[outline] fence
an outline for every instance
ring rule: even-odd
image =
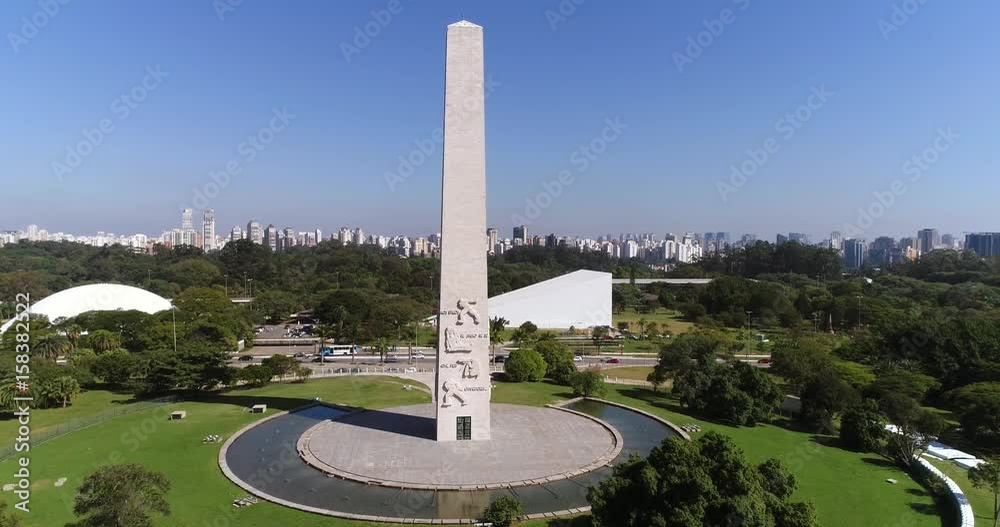
[[[32,447],[39,445],[75,431],[108,421],[117,417],[128,415],[178,402],[182,398],[175,396],[153,399],[120,405],[89,417],[73,420],[46,427],[43,431],[31,434],[31,443]],[[0,462],[12,457],[16,452],[14,446],[0,449]]]
[[[956,483],[928,461],[922,457],[918,457],[917,460],[921,468],[942,482],[947,489],[951,500],[954,505],[958,510],[960,527],[975,527],[975,517],[972,507],[963,491]]]

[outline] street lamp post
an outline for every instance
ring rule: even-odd
[[[752,332],[752,319],[751,314],[752,316],[753,311],[748,310],[746,311],[747,317],[747,342],[746,355],[749,359],[750,351],[750,347]]]
[[[172,319],[173,333],[173,346],[175,354],[177,351],[177,341],[176,324],[176,320],[175,313],[176,307],[172,305],[171,308]]]

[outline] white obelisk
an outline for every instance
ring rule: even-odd
[[[489,322],[487,304],[487,256],[485,244],[486,220],[484,78],[483,28],[464,20],[448,26],[447,31],[442,190],[441,264],[440,308],[438,319],[439,340],[438,345],[435,397],[438,441],[487,440],[491,437],[490,420]]]

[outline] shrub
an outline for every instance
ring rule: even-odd
[[[547,366],[546,376],[556,382],[563,385],[569,384],[572,375],[578,371],[573,360],[573,355],[566,345],[552,340],[543,340],[534,345],[534,349],[541,355]]]
[[[523,514],[523,505],[519,500],[511,496],[501,496],[492,502],[483,513],[483,521],[492,523],[495,527],[508,527],[519,517]]]
[[[574,395],[585,397],[601,397],[607,392],[607,388],[603,378],[599,372],[587,370],[575,373],[571,377],[570,382]]]
[[[540,381],[544,378],[547,368],[546,362],[538,352],[528,349],[519,349],[511,352],[505,364],[505,376],[507,380],[514,382],[535,382]]]

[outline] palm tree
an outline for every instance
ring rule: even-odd
[[[18,389],[17,382],[15,374],[12,371],[5,374],[0,379],[0,408],[13,408],[14,398],[15,397],[28,394]]]
[[[606,326],[595,326],[592,331],[592,339],[597,347],[598,355],[599,357],[601,353],[601,347],[603,343],[604,338],[609,334],[609,328]]]
[[[65,327],[65,335],[69,342],[71,347],[70,352],[74,352],[78,348],[80,341],[82,333],[82,328],[78,325],[72,324]]]
[[[384,337],[379,337],[375,342],[373,346],[375,352],[379,353],[380,359],[380,363],[385,363],[385,356],[389,349],[389,345],[387,339]]]
[[[327,324],[319,324],[314,327],[314,332],[319,339],[319,350],[321,354],[327,340],[332,338],[335,339],[337,335],[337,330],[334,326]]]
[[[98,353],[112,350],[120,347],[120,339],[118,335],[108,330],[96,330],[89,335],[89,339],[90,347],[92,348]]]
[[[77,380],[70,376],[63,376],[52,380],[42,385],[42,398],[60,401],[62,408],[66,408],[72,397],[80,392],[81,388]]]
[[[53,333],[49,333],[37,338],[31,347],[32,354],[48,359],[55,360],[58,356],[67,352],[70,348],[70,342],[66,337]]]
[[[490,321],[489,333],[491,348],[491,362],[494,362],[496,354],[495,352],[496,346],[503,343],[503,335],[507,325],[510,324],[508,320],[502,317],[493,317]]]

